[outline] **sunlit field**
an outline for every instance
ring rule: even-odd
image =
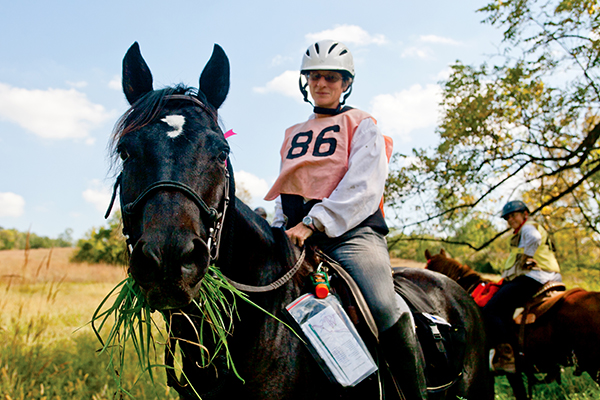
[[[18,250],[0,251],[0,369],[0,395],[2,400],[59,400],[91,399],[95,400],[119,398],[116,385],[108,367],[108,356],[97,353],[101,346],[88,323],[97,307],[110,290],[125,277],[124,268],[104,265],[71,264],[68,260],[73,249],[54,249]],[[177,394],[165,386],[164,371],[156,371],[154,386],[145,375],[134,385],[140,374],[133,354],[129,354],[129,364],[125,366],[124,387],[137,399],[178,399]]]
[[[14,250],[0,251],[0,400],[83,400],[124,399],[129,397],[117,393],[117,386],[108,367],[108,356],[97,354],[101,346],[88,323],[101,301],[125,276],[125,268],[106,265],[73,264],[68,261],[72,249],[58,249]],[[124,370],[123,385],[135,399],[178,399],[177,393],[166,386],[164,370],[154,370],[154,385],[146,375],[141,375],[133,351]],[[572,368],[567,368],[563,375],[563,384],[538,385],[534,392],[534,399],[600,399],[600,389],[586,374],[578,378],[572,375]],[[584,272],[570,274],[565,278],[569,287],[578,286],[598,291],[598,271],[588,273]],[[499,378],[496,382],[496,399],[513,399],[506,379]],[[424,264],[393,259],[393,265],[418,267]]]

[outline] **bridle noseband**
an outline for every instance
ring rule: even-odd
[[[124,204],[121,196],[120,203],[122,212],[123,226],[123,233],[126,238],[129,252],[131,253],[134,245],[139,239],[132,239],[130,235],[131,219],[142,210],[145,204],[151,196],[158,192],[165,191],[176,191],[184,194],[197,205],[200,211],[200,218],[203,223],[209,227],[209,231],[208,239],[206,244],[209,251],[210,260],[215,261],[218,257],[219,253],[220,241],[225,215],[230,201],[229,192],[229,184],[230,176],[228,170],[225,168],[225,183],[223,203],[223,209],[220,211],[213,207],[209,207],[206,203],[190,186],[178,181],[168,180],[161,180],[151,184],[132,202]],[[217,117],[216,113],[197,98],[189,95],[176,95],[166,96],[166,100],[181,100],[190,101],[197,105],[211,116],[214,121],[217,122]],[[109,216],[115,201],[117,192],[122,180],[122,171],[117,178],[113,188],[113,193],[105,216],[105,220]]]

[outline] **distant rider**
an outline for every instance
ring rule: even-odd
[[[515,343],[506,343],[507,339],[516,337],[511,329],[514,312],[516,308],[521,307],[545,284],[550,281],[562,281],[559,265],[554,253],[554,247],[546,230],[536,222],[529,220],[529,210],[524,202],[517,200],[508,202],[503,208],[501,216],[513,230],[513,234],[510,239],[510,255],[506,261],[502,275],[503,281],[499,290],[482,309],[492,348],[491,361],[494,370],[502,370],[512,373],[516,372],[515,367],[514,347]]]

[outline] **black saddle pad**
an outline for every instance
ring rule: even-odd
[[[407,303],[413,313],[426,313],[438,316],[439,312],[433,304],[424,290],[414,282],[401,275],[401,271],[399,271],[394,273],[394,280],[395,290]]]
[[[427,293],[416,283],[401,275],[401,270],[394,273],[395,290],[407,303],[414,317],[418,339],[422,349],[426,365],[425,372],[429,393],[440,392],[446,390],[456,382],[461,376],[466,346],[466,332],[464,326],[453,324],[437,323],[428,316],[443,316],[444,314],[437,309]]]

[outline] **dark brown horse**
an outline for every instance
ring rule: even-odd
[[[211,334],[198,333],[201,316],[195,316],[191,303],[197,296],[209,265],[213,264],[230,280],[254,287],[265,287],[266,291],[248,294],[253,302],[272,314],[281,317],[283,308],[309,290],[305,277],[313,268],[311,263],[299,261],[300,251],[290,243],[283,229],[275,228],[235,197],[235,183],[229,155],[230,149],[218,122],[217,111],[226,98],[229,88],[229,62],[223,50],[215,44],[212,56],[201,74],[199,90],[179,86],[154,91],[150,71],[135,42],[123,60],[123,89],[131,107],[118,124],[111,142],[115,153],[122,161],[115,191],[119,185],[124,229],[131,251],[130,272],[141,288],[150,306],[167,313],[181,309],[187,312],[189,319],[175,316],[170,326],[174,337],[185,339],[179,342],[183,355],[183,370],[192,385],[169,381],[184,399],[196,399],[198,392],[203,399],[378,399],[380,383],[375,375],[353,388],[342,388],[330,383],[301,340],[282,323],[254,307],[239,300],[233,332],[227,341],[235,366],[243,382],[232,374],[224,357],[218,357],[210,367],[202,367],[196,362],[205,354],[200,348],[185,341],[201,335],[204,347],[214,351]],[[485,351],[485,333],[482,328],[479,310],[469,297],[455,282],[440,274],[423,270],[398,272],[398,276],[416,282],[436,306],[438,315],[454,326],[464,328],[464,351],[454,385],[431,398],[491,399]],[[288,276],[294,265],[301,266],[291,279],[279,279]],[[384,380],[384,393],[390,394],[392,386]]]
[[[506,374],[517,398],[528,398],[520,374],[525,373],[528,379],[530,397],[533,383],[538,383],[534,373],[546,373],[546,379],[540,383],[555,379],[560,380],[560,366],[575,366],[575,376],[586,372],[600,385],[600,292],[590,292],[582,290],[574,290],[569,292],[552,308],[531,324],[521,325],[515,324],[515,336],[523,335],[522,357],[517,357],[517,374]],[[439,272],[453,279],[471,294],[480,283],[490,281],[469,267],[447,256],[443,248],[439,254],[433,255],[426,249],[427,269]],[[525,329],[522,335],[520,329]]]

